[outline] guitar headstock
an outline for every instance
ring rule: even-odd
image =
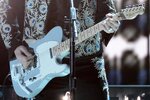
[[[144,4],[143,5],[131,6],[133,7],[126,8],[121,10],[120,15],[121,19],[124,20],[130,20],[135,18],[139,15],[142,15],[144,13],[145,9]]]

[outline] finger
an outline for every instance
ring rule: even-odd
[[[15,54],[17,59],[23,61],[21,60],[26,61],[27,61],[27,57],[23,54],[22,53],[20,50],[21,49],[17,49],[16,51],[15,49]]]
[[[31,57],[27,57],[27,61],[33,61],[35,56],[29,56]]]
[[[108,21],[111,23],[116,27],[118,27],[120,24],[120,22],[115,20],[111,18],[110,17]]]
[[[34,59],[34,56],[32,56],[28,57],[24,55],[20,52],[16,52],[16,54],[15,54],[17,59],[22,62],[26,62],[30,61]]]
[[[113,13],[109,13],[107,14],[106,15],[107,18],[111,18],[115,15]]]
[[[33,61],[34,56],[30,55],[32,56],[27,56],[23,53],[22,49],[24,49],[24,47],[22,46],[18,47],[17,47],[14,53],[15,53],[16,57],[23,66],[24,68],[28,68],[28,66],[32,63],[30,62],[34,62]]]
[[[107,24],[107,20],[105,20],[103,24],[104,28],[105,31],[106,29],[106,31],[110,29],[109,25]]]
[[[22,63],[26,63],[27,62],[31,59],[32,55],[31,57],[28,57],[23,54],[22,53],[20,50],[16,50],[18,51],[15,51],[16,58]]]
[[[28,58],[26,57],[22,59],[18,59],[21,63],[23,65],[23,69],[24,67],[25,69],[29,67],[29,66],[32,62],[32,60],[28,60]],[[20,58],[21,58],[21,57],[20,56]]]
[[[23,68],[27,69],[30,65],[32,62],[33,61],[30,61],[22,63],[23,67]]]
[[[105,22],[105,24],[103,23],[102,22],[102,27],[105,32],[108,33],[113,33],[113,28],[112,30],[109,26],[108,28],[108,24],[107,26]]]
[[[31,57],[32,55],[28,50],[26,47],[22,46],[20,49],[22,52],[23,53],[28,57]]]
[[[110,23],[109,19],[111,18],[107,18],[106,20],[105,27],[107,27],[106,33],[107,32],[108,33],[112,33],[116,31],[116,27],[114,27],[112,23]]]
[[[117,14],[112,13],[108,13],[106,16],[107,18],[111,18],[115,21],[119,21],[119,16],[118,18]]]
[[[107,25],[109,25],[109,27],[113,29],[115,31],[117,31],[119,27],[119,23],[111,19],[110,18],[108,22],[107,20]]]
[[[29,63],[26,58],[26,57],[21,56],[17,56],[17,58],[19,61],[23,66],[23,68],[27,68],[29,64]]]

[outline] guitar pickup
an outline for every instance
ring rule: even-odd
[[[33,81],[37,79],[37,77],[33,77],[29,79],[29,81]]]

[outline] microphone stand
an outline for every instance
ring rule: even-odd
[[[76,8],[74,6],[74,0],[70,0],[70,14],[71,26],[71,30],[70,34],[71,32],[70,45],[70,72],[69,83],[70,97],[71,100],[75,100],[75,95],[76,83],[75,68],[75,38],[76,40],[78,33],[77,35],[77,30],[76,19],[77,21],[76,12]]]

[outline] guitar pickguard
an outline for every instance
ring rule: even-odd
[[[49,81],[56,77],[61,77],[65,76],[69,74],[69,69],[67,65],[65,64],[61,64],[57,63],[57,57],[55,56],[51,57],[50,51],[50,47],[51,48],[59,44],[62,40],[62,29],[59,27],[55,27],[42,39],[37,41],[29,46],[32,48],[33,48],[35,55],[36,58],[34,66],[31,66],[31,67],[27,69],[23,69],[23,67],[21,63],[17,60],[10,61],[10,67],[12,80],[14,89],[17,94],[18,95],[22,97],[31,98],[35,96],[40,92],[41,92],[43,88],[47,85]]]

